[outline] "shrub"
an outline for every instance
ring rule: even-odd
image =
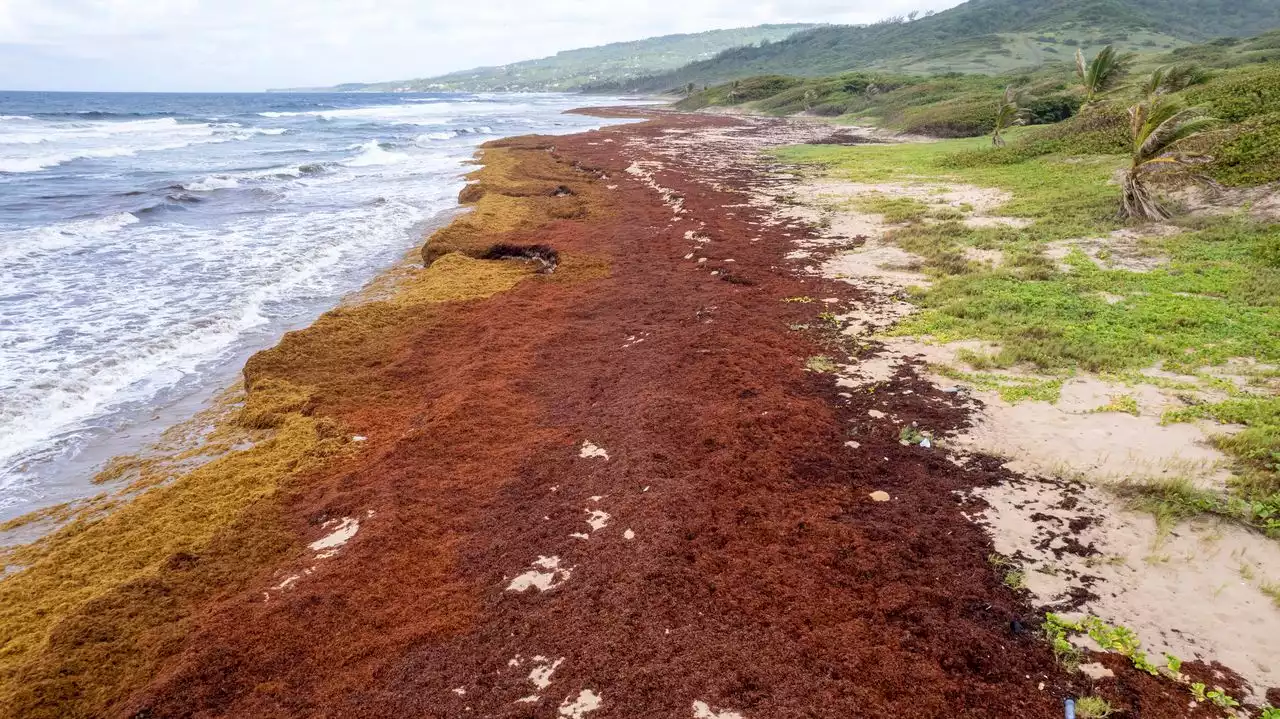
[[[742,80],[737,88],[738,102],[749,102],[762,100],[803,84],[804,81],[798,78],[781,76],[761,76]]]
[[[1208,150],[1215,160],[1210,167],[1210,174],[1218,181],[1228,185],[1251,186],[1280,181],[1280,112],[1273,113],[1252,118],[1240,124],[1219,145]]]
[[[1207,104],[1213,116],[1231,122],[1240,122],[1256,116],[1280,112],[1280,66],[1268,65],[1259,67],[1251,67],[1226,73],[1205,84],[1188,92],[1188,100],[1193,104]]]
[[[1068,119],[1075,115],[1080,108],[1081,102],[1079,98],[1073,95],[1059,94],[1028,101],[1025,105],[1028,121],[1031,125],[1054,124]]]
[[[938,103],[922,107],[910,108],[903,113],[903,128],[906,132],[946,138],[973,137],[988,134],[994,129],[995,114],[998,104],[994,98],[986,98],[976,99],[965,97]]]
[[[839,116],[845,114],[847,105],[841,103],[826,103],[815,106],[812,111],[815,115],[831,117]]]

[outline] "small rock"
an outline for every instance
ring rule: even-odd
[[[887,492],[881,491],[875,491],[869,495],[872,500],[876,502],[887,502],[891,501],[891,497]]]
[[[877,410],[873,409],[868,411],[868,415],[873,418],[877,419],[881,419],[887,416],[884,412]]]

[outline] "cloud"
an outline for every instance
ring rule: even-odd
[[[0,0],[0,89],[165,90],[257,90],[272,86],[314,85],[430,76],[481,65],[501,64],[553,54],[557,51],[665,34],[781,22],[863,23],[914,10],[941,9],[956,5],[960,0],[792,0],[788,2],[746,2],[726,0],[545,0],[313,0],[304,4],[291,0]]]

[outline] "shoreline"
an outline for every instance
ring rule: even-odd
[[[34,513],[57,511],[62,507],[90,501],[100,490],[98,477],[116,460],[129,457],[146,458],[173,451],[164,437],[172,430],[182,426],[217,406],[220,397],[240,383],[244,366],[253,355],[274,345],[285,334],[307,328],[328,310],[361,297],[369,284],[377,283],[384,276],[396,273],[407,260],[417,254],[420,244],[415,242],[393,263],[381,269],[362,287],[338,297],[335,305],[317,304],[303,318],[274,324],[270,329],[261,332],[265,340],[248,344],[212,370],[194,386],[180,390],[160,403],[134,409],[122,420],[122,428],[94,428],[102,436],[93,440],[73,457],[54,460],[50,469],[57,481],[40,484],[42,497],[0,510],[0,527]],[[448,224],[462,208],[450,208],[412,228],[409,237],[420,237]],[[0,530],[0,547],[4,546],[4,533]]]
[[[814,363],[837,352],[868,358],[875,348],[839,333],[794,331],[822,311],[837,314],[884,301],[855,283],[803,273],[793,249],[821,234],[809,221],[779,218],[767,196],[788,188],[788,169],[758,157],[762,149],[832,135],[779,120],[692,115],[651,108],[590,111],[647,120],[569,136],[509,138],[487,143],[460,213],[421,245],[425,267],[329,313],[247,361],[248,399],[216,437],[231,452],[147,493],[98,522],[81,522],[25,555],[36,570],[0,583],[0,623],[23,634],[0,648],[3,716],[369,716],[444,715],[683,716],[799,716],[816,710],[857,716],[1061,716],[1061,698],[1090,691],[1093,683],[1060,667],[1045,642],[1017,628],[1032,621],[1029,604],[986,566],[992,540],[965,515],[980,506],[955,494],[1002,484],[1016,477],[989,456],[961,469],[941,454],[902,443],[893,415],[915,417],[941,433],[968,427],[973,408],[914,373],[915,360],[881,378],[872,392],[852,391]],[[1127,665],[1102,659],[1151,717],[1185,716],[1185,696]],[[1213,668],[1188,661],[1185,672],[1208,677]],[[818,244],[806,262],[839,252]]]

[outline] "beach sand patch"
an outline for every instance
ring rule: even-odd
[[[1142,227],[1117,230],[1105,237],[1085,238],[1055,241],[1046,245],[1045,256],[1057,262],[1060,271],[1069,272],[1075,270],[1068,260],[1077,250],[1100,269],[1119,270],[1142,273],[1150,272],[1165,266],[1169,263],[1169,258],[1155,250],[1149,242],[1152,238],[1166,237],[1183,233],[1181,228],[1165,225],[1148,225]]]
[[[1036,604],[1051,611],[1087,613],[1134,631],[1142,642],[1142,649],[1157,658],[1168,652],[1184,660],[1219,661],[1239,673],[1258,693],[1280,684],[1280,655],[1276,651],[1276,637],[1280,637],[1280,610],[1260,588],[1268,577],[1280,577],[1280,543],[1240,527],[1212,520],[1184,523],[1165,535],[1151,516],[1128,511],[1120,501],[1102,488],[1058,480],[1029,478],[973,491],[989,507],[974,519],[987,529],[999,554],[1017,558],[1026,588],[1034,595]]]
[[[695,701],[692,706],[694,719],[744,719],[743,715],[739,713],[731,711],[718,711],[712,708],[708,703],[701,701]]]
[[[531,564],[532,568],[524,573],[519,575],[512,580],[505,591],[523,593],[531,589],[536,589],[540,592],[549,591],[562,585],[571,578],[572,568],[562,567],[560,558],[556,556],[548,557],[540,557]]]
[[[325,536],[311,543],[309,547],[313,552],[317,552],[315,559],[323,559],[335,556],[345,544],[351,540],[358,533],[360,526],[360,519],[347,517],[340,520],[331,520],[324,525],[325,528],[333,527],[332,531]]]
[[[587,714],[600,708],[603,704],[601,696],[589,689],[580,692],[576,698],[566,698],[559,708],[559,716],[569,719],[583,719]]]

